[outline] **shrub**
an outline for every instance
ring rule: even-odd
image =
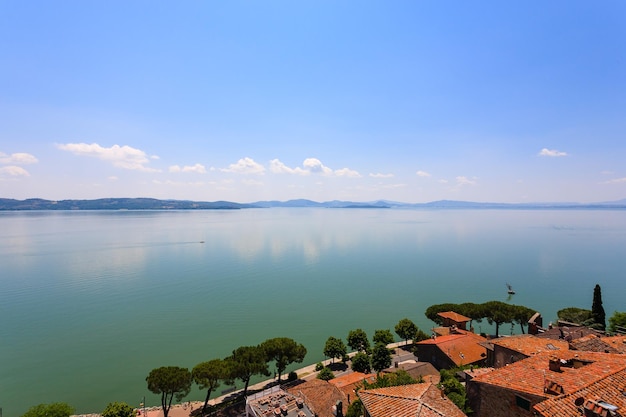
[[[323,368],[324,370],[324,365],[320,362],[318,362],[315,367],[315,371],[319,371],[318,372],[322,370]]]
[[[294,371],[290,371],[292,372],[289,372],[287,380],[290,382],[294,381],[298,379],[298,376],[296,372]]]
[[[317,378],[323,380],[328,381],[334,378],[335,377],[333,372],[327,367],[325,367],[318,373]]]

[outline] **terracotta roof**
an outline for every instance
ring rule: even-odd
[[[417,343],[417,345],[435,345],[445,354],[458,366],[465,365],[480,361],[484,359],[486,355],[486,348],[480,344],[488,341],[483,337],[475,334],[471,332],[459,331],[460,333],[428,339]]]
[[[491,340],[490,342],[495,345],[503,347],[523,354],[527,356],[531,356],[545,352],[553,352],[569,350],[569,344],[563,340],[554,340],[541,338],[531,335],[516,335],[518,336],[503,337]]]
[[[342,376],[331,379],[329,383],[335,386],[339,389],[349,398],[349,402],[356,400],[355,389],[361,387],[363,380],[367,380],[371,384],[376,378],[376,374],[366,374],[358,372],[353,372]]]
[[[626,354],[626,336],[622,335],[621,336],[601,337],[602,341],[603,341],[611,346],[618,351],[623,354]]]
[[[570,341],[570,348],[574,350],[589,351],[597,352],[614,353],[621,353],[621,352],[605,341],[599,337],[594,334],[592,334]]]
[[[344,405],[344,415],[347,410],[348,403],[346,395],[337,387],[325,381],[318,379],[314,379],[309,381],[287,388],[287,392],[297,396],[303,395],[307,404],[315,414],[321,417],[334,417],[332,407],[336,405],[337,401],[341,401]]]
[[[495,370],[487,374],[478,376],[473,379],[474,382],[487,384],[534,395],[547,397],[545,390],[549,389],[554,394],[561,392],[565,394],[570,394],[588,385],[599,381],[603,378],[616,372],[626,369],[626,355],[578,351],[558,351],[556,352],[539,354]],[[574,365],[574,362],[585,365],[578,367],[561,366],[560,371],[550,370],[549,363],[551,358]]]
[[[578,407],[583,407],[589,410],[595,410],[599,416],[607,408],[602,405],[607,404],[618,407],[621,416],[626,413],[626,395],[624,395],[624,389],[626,386],[626,369],[622,369],[573,393],[554,397],[535,405],[534,409],[543,417],[579,417],[581,414]],[[611,415],[609,412],[604,415]]]
[[[471,321],[472,319],[452,311],[447,311],[449,312],[443,312],[436,314],[441,317],[449,319],[458,323],[467,322]]]
[[[555,339],[563,339],[567,337],[572,340],[592,334],[600,336],[604,335],[604,333],[598,330],[592,329],[587,327],[565,326],[561,326],[559,327],[555,327],[551,329],[546,330],[537,334],[536,337]]]
[[[386,417],[390,416],[399,417],[465,417],[465,414],[451,401],[446,397],[441,395],[441,391],[435,386],[429,383],[423,383],[359,391],[359,396],[370,417]]]
[[[393,373],[401,369],[407,372],[411,377],[416,379],[422,377],[423,381],[435,384],[439,383],[440,379],[440,373],[430,362],[420,362],[412,361],[410,362],[403,362],[398,364],[398,367],[391,367],[383,370],[382,373]]]

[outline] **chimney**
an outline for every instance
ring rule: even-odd
[[[554,356],[549,358],[549,370],[555,372],[560,372],[561,370],[561,363],[559,358]]]

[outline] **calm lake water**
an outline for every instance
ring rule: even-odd
[[[454,210],[326,209],[252,209],[227,211],[0,212],[0,406],[5,417],[18,416],[35,404],[62,401],[73,405],[80,412],[101,412],[109,401],[124,401],[136,407],[145,395],[148,407],[160,403],[146,388],[145,378],[152,368],[169,365],[191,367],[200,362],[229,355],[238,346],[257,344],[271,337],[289,336],[308,348],[305,364],[323,360],[322,347],[329,336],[345,338],[350,330],[361,327],[371,336],[375,329],[392,329],[401,318],[408,317],[426,332],[433,324],[423,316],[428,305],[449,302],[507,301],[505,282],[510,282],[518,293],[508,302],[527,306],[541,312],[545,323],[555,318],[558,309],[571,306],[591,308],[594,285],[600,283],[607,317],[615,311],[626,311],[626,210]],[[188,399],[203,399],[203,394],[196,391]],[[488,331],[485,322],[475,330]]]

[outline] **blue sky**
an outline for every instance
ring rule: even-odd
[[[142,197],[241,202],[290,199],[425,202],[442,199],[500,202],[573,201],[610,201],[626,198],[626,4],[622,1],[479,2],[361,1],[61,1],[0,1],[0,198],[88,199],[106,197]]]

